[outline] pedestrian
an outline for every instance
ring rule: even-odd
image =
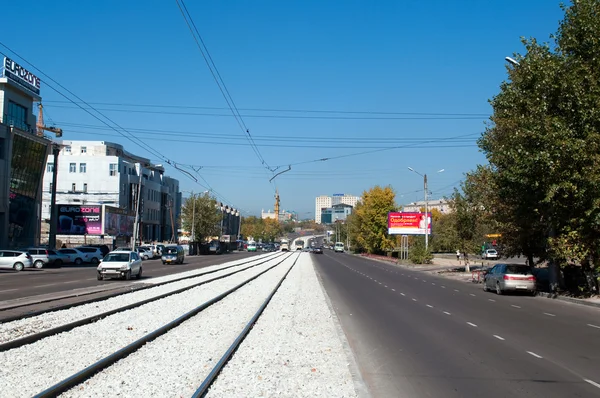
[[[459,251],[457,248],[456,253],[457,260],[458,262],[460,266],[460,250]]]
[[[62,248],[67,248],[66,244],[64,242],[61,247]]]

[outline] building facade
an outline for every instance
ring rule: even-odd
[[[33,113],[35,102],[40,101],[40,79],[5,56],[0,71],[0,248],[16,248],[39,244],[40,232],[42,185],[43,172],[47,156],[51,151],[52,140],[42,134],[38,135],[36,129],[36,118]]]
[[[154,165],[147,159],[127,152],[121,145],[103,141],[70,141],[65,140],[57,142],[61,146],[57,165],[53,155],[48,156],[43,182],[42,230],[43,236],[49,229],[50,207],[53,171],[57,167],[56,203],[60,210],[61,205],[76,205],[80,206],[105,205],[127,214],[134,213],[139,209],[139,237],[141,241],[176,241],[179,227],[180,212],[182,199],[178,180],[166,176],[164,168],[160,165]],[[131,237],[133,225],[124,230],[120,229],[120,235]],[[70,242],[77,239],[72,236],[67,238]],[[137,202],[138,196],[140,199],[138,208]],[[141,184],[141,192],[137,191]]]
[[[445,214],[452,212],[452,210],[447,200],[443,199],[439,199],[437,200],[429,200],[427,203],[429,212],[430,210],[435,209]],[[425,208],[425,201],[417,201],[403,206],[403,212],[423,212]]]
[[[315,203],[315,222],[319,224],[322,223],[321,217],[323,209],[331,209],[335,205],[343,204],[348,205],[353,207],[360,201],[360,197],[346,194],[335,194],[332,196],[327,196],[323,195],[316,198]]]
[[[351,213],[354,207],[348,204],[340,203],[334,205],[330,208],[322,209],[321,216],[321,223],[326,224],[331,224],[337,222],[344,222]]]
[[[285,210],[283,210],[279,212],[279,220],[282,221],[287,221],[292,219],[294,214],[290,212]],[[261,211],[261,218],[264,219],[277,219],[276,214],[274,211],[268,210],[266,213],[263,208]]]

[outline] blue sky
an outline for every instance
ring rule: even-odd
[[[423,198],[422,178],[406,169],[410,167],[429,175],[430,190],[435,198],[450,194],[467,172],[486,160],[475,145],[491,109],[488,102],[506,76],[504,57],[523,50],[520,36],[549,40],[563,14],[555,0],[453,1],[408,2],[404,1],[186,1],[186,5],[244,121],[268,166],[279,171],[292,168],[269,183],[273,173],[264,168],[227,106],[188,29],[175,1],[107,1],[97,2],[42,1],[25,10],[17,1],[4,4],[0,41],[154,149],[151,153],[109,129],[50,89],[42,76],[42,91],[47,125],[52,121],[64,129],[64,139],[104,140],[123,144],[127,150],[161,163],[168,158],[195,175],[200,183],[213,189],[221,199],[254,215],[273,207],[275,186],[280,192],[282,207],[309,217],[314,211],[314,197],[325,194],[346,193],[358,195],[375,185],[392,185],[400,205]],[[202,191],[206,188],[169,166],[167,174],[179,178],[183,190]],[[0,46],[0,50],[31,70],[30,65]],[[352,156],[347,155],[399,146],[403,148]]]

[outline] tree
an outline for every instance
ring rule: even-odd
[[[221,216],[221,212],[217,208],[217,200],[207,193],[204,194],[194,195],[185,199],[182,207],[181,216],[183,228],[191,233],[192,229],[192,223],[194,223],[194,234],[196,242],[203,242],[207,237],[219,235]]]
[[[348,218],[349,230],[352,243],[355,249],[367,251],[369,253],[382,253],[394,247],[395,238],[388,236],[387,220],[389,212],[396,210],[395,198],[395,194],[391,187],[388,186],[384,188],[376,186],[368,191],[363,192],[362,199],[355,207],[352,215]]]

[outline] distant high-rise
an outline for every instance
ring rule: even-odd
[[[322,210],[331,208],[333,205],[344,204],[354,207],[360,199],[360,197],[346,194],[334,194],[333,196],[329,196],[323,195],[316,197],[315,204],[315,222],[319,224],[321,223],[321,218]]]

